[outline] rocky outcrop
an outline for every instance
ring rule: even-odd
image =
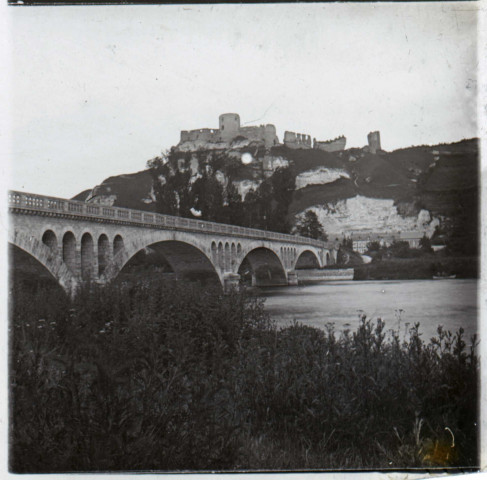
[[[296,188],[299,189],[306,187],[308,185],[314,185],[331,183],[341,178],[345,178],[350,179],[350,175],[343,169],[321,167],[316,169],[306,171],[299,174],[296,178]]]
[[[252,190],[256,191],[259,186],[261,182],[259,182],[251,180],[242,180],[240,181],[234,181],[233,184],[237,189],[238,192],[242,199],[244,201],[247,194],[250,190]]]
[[[357,194],[357,196],[333,203],[327,203],[309,208],[316,213],[325,230],[332,236],[339,236],[353,232],[370,231],[374,232],[389,233],[401,231],[428,231],[432,236],[435,226],[439,224],[439,219],[432,218],[428,211],[422,210],[415,216],[404,216],[400,215],[392,199],[384,199],[368,198]]]
[[[81,200],[102,205],[123,207],[137,209],[154,211],[154,206],[152,184],[152,178],[148,170],[145,170],[137,173],[110,177],[105,180],[99,185],[95,187],[90,191],[77,195],[74,199]]]

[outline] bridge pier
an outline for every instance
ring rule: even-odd
[[[224,286],[223,284],[224,293],[228,293],[233,290],[239,288],[240,275],[239,274],[231,273],[226,273],[223,280]]]
[[[298,284],[298,275],[296,271],[294,270],[292,270],[287,272],[288,285],[293,286],[297,286]]]
[[[72,267],[71,267],[74,274],[76,278],[81,278],[81,269],[82,271],[81,265],[82,261],[81,260],[81,245],[77,244],[75,248],[74,259],[74,261]]]

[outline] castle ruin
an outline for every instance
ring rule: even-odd
[[[284,145],[289,148],[296,149],[300,148],[305,149],[312,148],[311,139],[310,135],[302,134],[297,134],[294,132],[286,131],[284,135]]]
[[[315,139],[313,139],[313,148],[318,149],[329,152],[333,152],[342,151],[345,149],[346,141],[346,137],[342,135],[332,140],[322,141],[318,141]]]
[[[279,144],[275,126],[271,124],[256,126],[248,126],[242,127],[240,123],[240,116],[235,113],[226,113],[219,116],[219,129],[212,129],[206,128],[188,131],[181,131],[180,143],[198,141],[216,143],[223,142],[228,144],[240,136],[252,141],[263,141],[266,149]]]
[[[181,131],[180,141],[180,145],[186,142],[215,143],[213,144],[223,143],[228,144],[234,141],[240,137],[249,141],[256,141],[263,142],[266,149],[280,145],[276,132],[276,128],[273,124],[269,124],[257,126],[241,126],[240,117],[238,113],[224,113],[219,116],[219,128],[215,129],[205,128],[187,131],[185,130]],[[313,144],[310,135],[289,131],[285,131],[283,142],[284,146],[293,149],[316,149],[328,152],[342,152],[345,148],[347,139],[343,135],[331,140],[321,141],[317,141],[314,137]],[[367,134],[368,144],[366,148],[370,153],[375,154],[381,150],[380,135],[380,131],[374,131]],[[195,148],[190,145],[185,147],[190,149]]]

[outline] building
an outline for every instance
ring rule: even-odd
[[[375,132],[370,132],[367,136],[368,141],[368,145],[370,153],[375,154],[381,149],[380,132],[378,131],[373,131]]]
[[[286,131],[284,135],[284,145],[289,148],[296,149],[308,149],[312,148],[311,136],[306,134],[302,134],[288,131]]]
[[[242,127],[239,114],[233,113],[226,113],[219,116],[219,128],[215,129],[205,128],[187,131],[183,130],[180,135],[180,143],[189,142],[205,142],[218,143],[220,142],[229,143],[240,137],[250,140],[263,141],[266,149],[279,144],[275,126],[271,124],[256,126],[248,126]]]
[[[425,232],[417,231],[412,231],[408,232],[400,232],[399,236],[399,240],[402,241],[407,241],[409,244],[410,248],[420,248],[420,241],[422,237],[426,234]]]
[[[344,150],[346,145],[346,136],[341,136],[332,140],[322,141],[318,141],[315,139],[313,139],[313,148],[318,149],[329,152],[335,152]]]
[[[267,149],[280,144],[276,131],[276,127],[272,124],[268,124],[256,126],[242,126],[239,114],[235,113],[224,113],[219,116],[218,129],[204,128],[193,130],[183,130],[180,134],[180,145],[187,142],[212,143],[216,144],[221,143],[229,144],[240,139],[246,139],[252,141],[262,141]],[[334,139],[324,141],[312,140],[310,135],[291,131],[285,131],[283,141],[283,145],[292,149],[315,149],[330,152],[340,152],[344,150],[346,145],[346,137],[342,135]],[[380,131],[376,131],[368,133],[368,146],[363,148],[374,154],[381,150],[380,135]],[[199,148],[196,146],[187,145],[181,148],[189,151],[193,148]]]
[[[383,247],[388,247],[395,241],[396,237],[395,235],[370,232],[366,232],[364,233],[353,233],[349,236],[351,237],[353,246],[353,250],[363,255],[367,250],[367,245],[372,242],[377,242]]]

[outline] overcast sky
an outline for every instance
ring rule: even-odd
[[[368,131],[380,130],[383,148],[387,150],[414,145],[456,141],[476,136],[476,4],[468,2],[457,3],[383,4],[293,4],[257,5],[17,7],[8,8],[11,38],[11,100],[9,122],[11,129],[11,188],[67,198],[100,183],[109,176],[143,170],[147,160],[178,143],[180,129],[217,128],[219,113],[238,112],[243,124],[275,123],[281,141],[285,130],[303,132],[321,141],[345,134],[348,146],[364,146]]]

